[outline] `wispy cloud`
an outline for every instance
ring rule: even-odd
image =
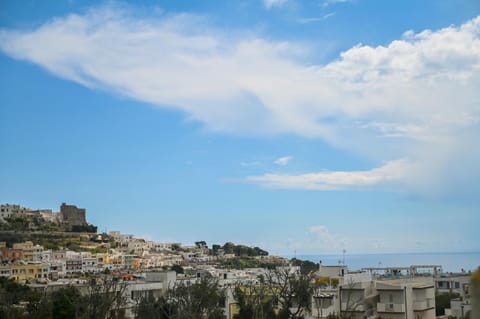
[[[324,191],[328,190],[372,188],[400,182],[406,175],[408,164],[406,160],[398,160],[385,163],[382,167],[361,171],[329,171],[301,174],[297,175],[281,174],[266,174],[258,176],[250,176],[246,178],[247,182],[253,183],[267,188],[284,189],[317,190]]]
[[[320,22],[325,20],[335,15],[335,12],[332,12],[319,17],[304,18],[298,19],[298,22],[302,24],[307,24],[311,23]]]
[[[265,242],[263,245],[275,250],[280,250],[287,253],[292,253],[295,251],[302,253],[318,253],[319,251],[329,253],[340,253],[347,243],[348,239],[337,234],[330,232],[329,228],[325,225],[314,225],[307,228],[305,232],[300,232],[290,237],[283,241]]]
[[[253,161],[249,162],[241,162],[240,165],[244,167],[258,166],[261,165],[261,162],[257,161]]]
[[[275,160],[274,163],[281,166],[286,166],[293,158],[293,156],[284,156],[286,157],[281,157]]]
[[[268,9],[269,9],[273,7],[280,7],[287,3],[288,0],[263,0],[264,6]]]
[[[268,135],[286,133],[321,139],[335,146],[372,157],[372,162],[395,158],[409,158],[418,169],[411,182],[428,189],[437,184],[452,185],[452,164],[458,167],[454,180],[463,185],[480,177],[480,153],[474,146],[480,133],[479,119],[480,81],[480,16],[458,26],[450,26],[436,31],[406,32],[402,37],[383,46],[358,45],[345,51],[333,62],[323,65],[312,65],[303,54],[305,47],[291,42],[276,42],[253,36],[231,37],[211,27],[200,17],[184,14],[168,15],[152,18],[133,15],[114,6],[93,9],[83,15],[73,14],[52,20],[31,31],[0,29],[0,50],[14,58],[29,61],[41,66],[53,74],[91,88],[103,89],[154,105],[182,110],[190,119],[202,122],[211,130],[231,133]],[[333,189],[344,186],[332,182]]]
[[[332,4],[341,3],[351,2],[354,0],[326,0],[324,1],[323,1],[321,5],[324,7],[326,7]]]

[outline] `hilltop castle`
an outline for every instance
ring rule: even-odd
[[[87,226],[86,217],[86,212],[85,208],[78,208],[74,205],[68,205],[63,202],[60,208],[59,218],[62,223],[69,227],[74,226]]]
[[[88,226],[86,219],[86,212],[85,208],[79,208],[74,205],[69,205],[63,202],[60,207],[60,212],[54,212],[50,209],[45,209],[33,210],[30,208],[23,207],[19,205],[12,205],[8,204],[0,205],[0,222],[5,222],[9,218],[22,216],[29,219],[30,221],[37,220],[44,220],[44,221],[62,225],[68,231],[72,230],[72,228],[79,227]]]

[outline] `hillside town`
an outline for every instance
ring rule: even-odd
[[[395,319],[480,318],[480,313],[471,302],[478,292],[478,276],[469,272],[445,273],[440,265],[412,265],[408,267],[376,267],[351,270],[346,264],[324,265],[320,260],[316,263],[270,255],[259,247],[251,247],[229,243],[209,246],[205,241],[199,241],[188,247],[179,243],[162,243],[137,237],[117,231],[98,233],[96,227],[87,223],[86,210],[63,202],[58,213],[51,210],[35,210],[17,205],[6,204],[0,206],[0,277],[45,293],[56,291],[65,287],[76,287],[86,295],[92,284],[92,278],[96,278],[95,285],[99,286],[116,283],[108,289],[121,293],[121,307],[125,318],[141,318],[138,305],[147,300],[157,300],[176,287],[189,287],[206,281],[214,284],[222,293],[219,306],[221,318],[246,318],[241,316],[245,302],[261,296],[260,303],[271,299],[273,312],[278,315],[286,307],[287,318],[372,318]],[[442,296],[450,296],[446,302],[438,303]],[[19,302],[15,306],[20,309],[28,306]],[[251,313],[249,318],[261,318]]]

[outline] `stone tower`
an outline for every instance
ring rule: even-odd
[[[63,223],[69,226],[83,226],[87,225],[86,218],[86,210],[83,208],[77,208],[77,206],[73,205],[67,205],[66,203],[62,203],[62,204],[60,208],[60,213],[61,219]]]

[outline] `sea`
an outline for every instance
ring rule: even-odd
[[[289,255],[283,257],[291,258],[295,257],[299,259],[312,261],[317,263],[321,261],[323,265],[347,265],[349,270],[361,270],[362,268],[385,267],[407,267],[413,265],[441,265],[444,272],[463,272],[474,271],[480,267],[480,252],[452,252],[450,253],[398,253],[376,254],[329,254],[307,255]]]

